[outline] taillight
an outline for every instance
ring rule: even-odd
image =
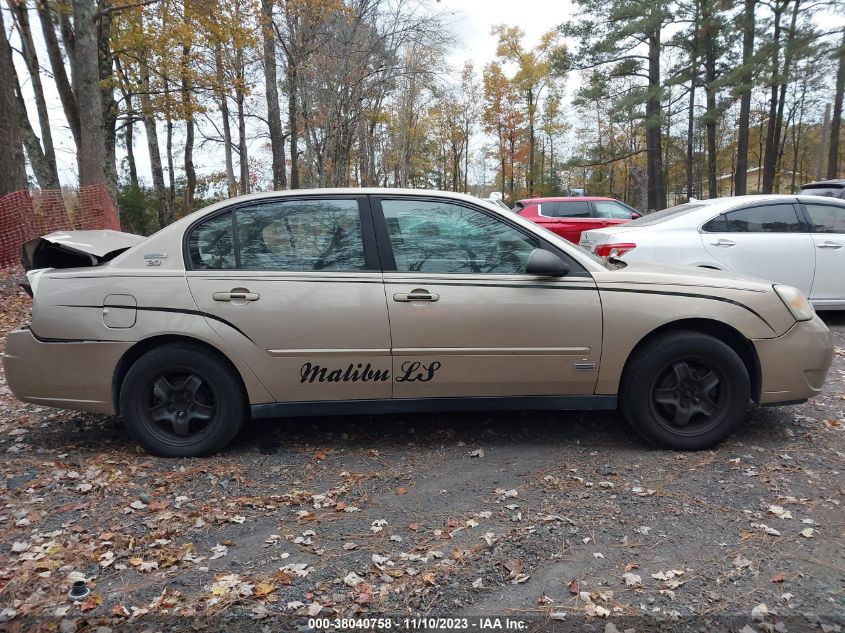
[[[635,243],[607,243],[605,244],[597,245],[594,250],[595,255],[606,258],[613,257],[620,257],[637,247]]]

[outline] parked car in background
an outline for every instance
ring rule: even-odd
[[[496,198],[491,197],[483,200],[489,203],[493,204],[501,209],[510,210],[510,208],[503,202],[501,198]]]
[[[176,221],[148,238],[107,231],[72,231],[51,234],[24,244],[24,263],[33,300],[31,324],[8,334],[3,355],[7,386],[22,400],[45,406],[121,415],[130,434],[149,452],[167,456],[202,456],[226,447],[248,418],[429,411],[620,409],[638,432],[661,447],[686,450],[708,448],[725,438],[745,419],[750,403],[775,404],[807,399],[820,393],[833,356],[831,334],[798,289],[690,268],[605,265],[580,248],[513,213],[458,193],[386,189],[336,189],[253,194],[220,202]]]
[[[834,179],[803,184],[797,195],[809,195],[822,196],[845,199],[845,179]]]
[[[695,201],[651,214],[622,226],[589,231],[582,236],[580,246],[602,257],[615,257],[626,262],[648,261],[675,265],[679,264],[737,272],[798,287],[818,309],[845,309],[845,201],[815,196],[764,195],[760,196],[742,196]]]
[[[621,224],[641,216],[635,209],[615,199],[603,197],[546,197],[518,200],[512,210],[521,216],[544,227],[574,243],[578,244],[583,231]]]

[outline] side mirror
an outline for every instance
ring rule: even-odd
[[[634,210],[631,214],[631,219],[634,220],[639,218],[642,217],[640,213],[635,211]]]
[[[569,268],[568,264],[555,254],[539,248],[533,250],[529,255],[526,266],[526,273],[532,275],[550,277],[561,277],[569,273]]]

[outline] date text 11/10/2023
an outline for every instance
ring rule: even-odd
[[[386,631],[390,630],[403,631],[426,631],[433,633],[462,630],[479,631],[509,630],[514,631],[527,631],[529,626],[529,621],[520,618],[480,616],[471,618],[463,617],[406,617],[398,618],[382,617],[360,618],[313,618],[308,620],[308,627],[315,630],[325,630],[330,629],[338,631],[348,630]]]

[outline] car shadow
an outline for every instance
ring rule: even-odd
[[[832,309],[827,311],[819,311],[818,314],[821,319],[829,326],[841,326],[845,325],[845,310],[833,311]]]

